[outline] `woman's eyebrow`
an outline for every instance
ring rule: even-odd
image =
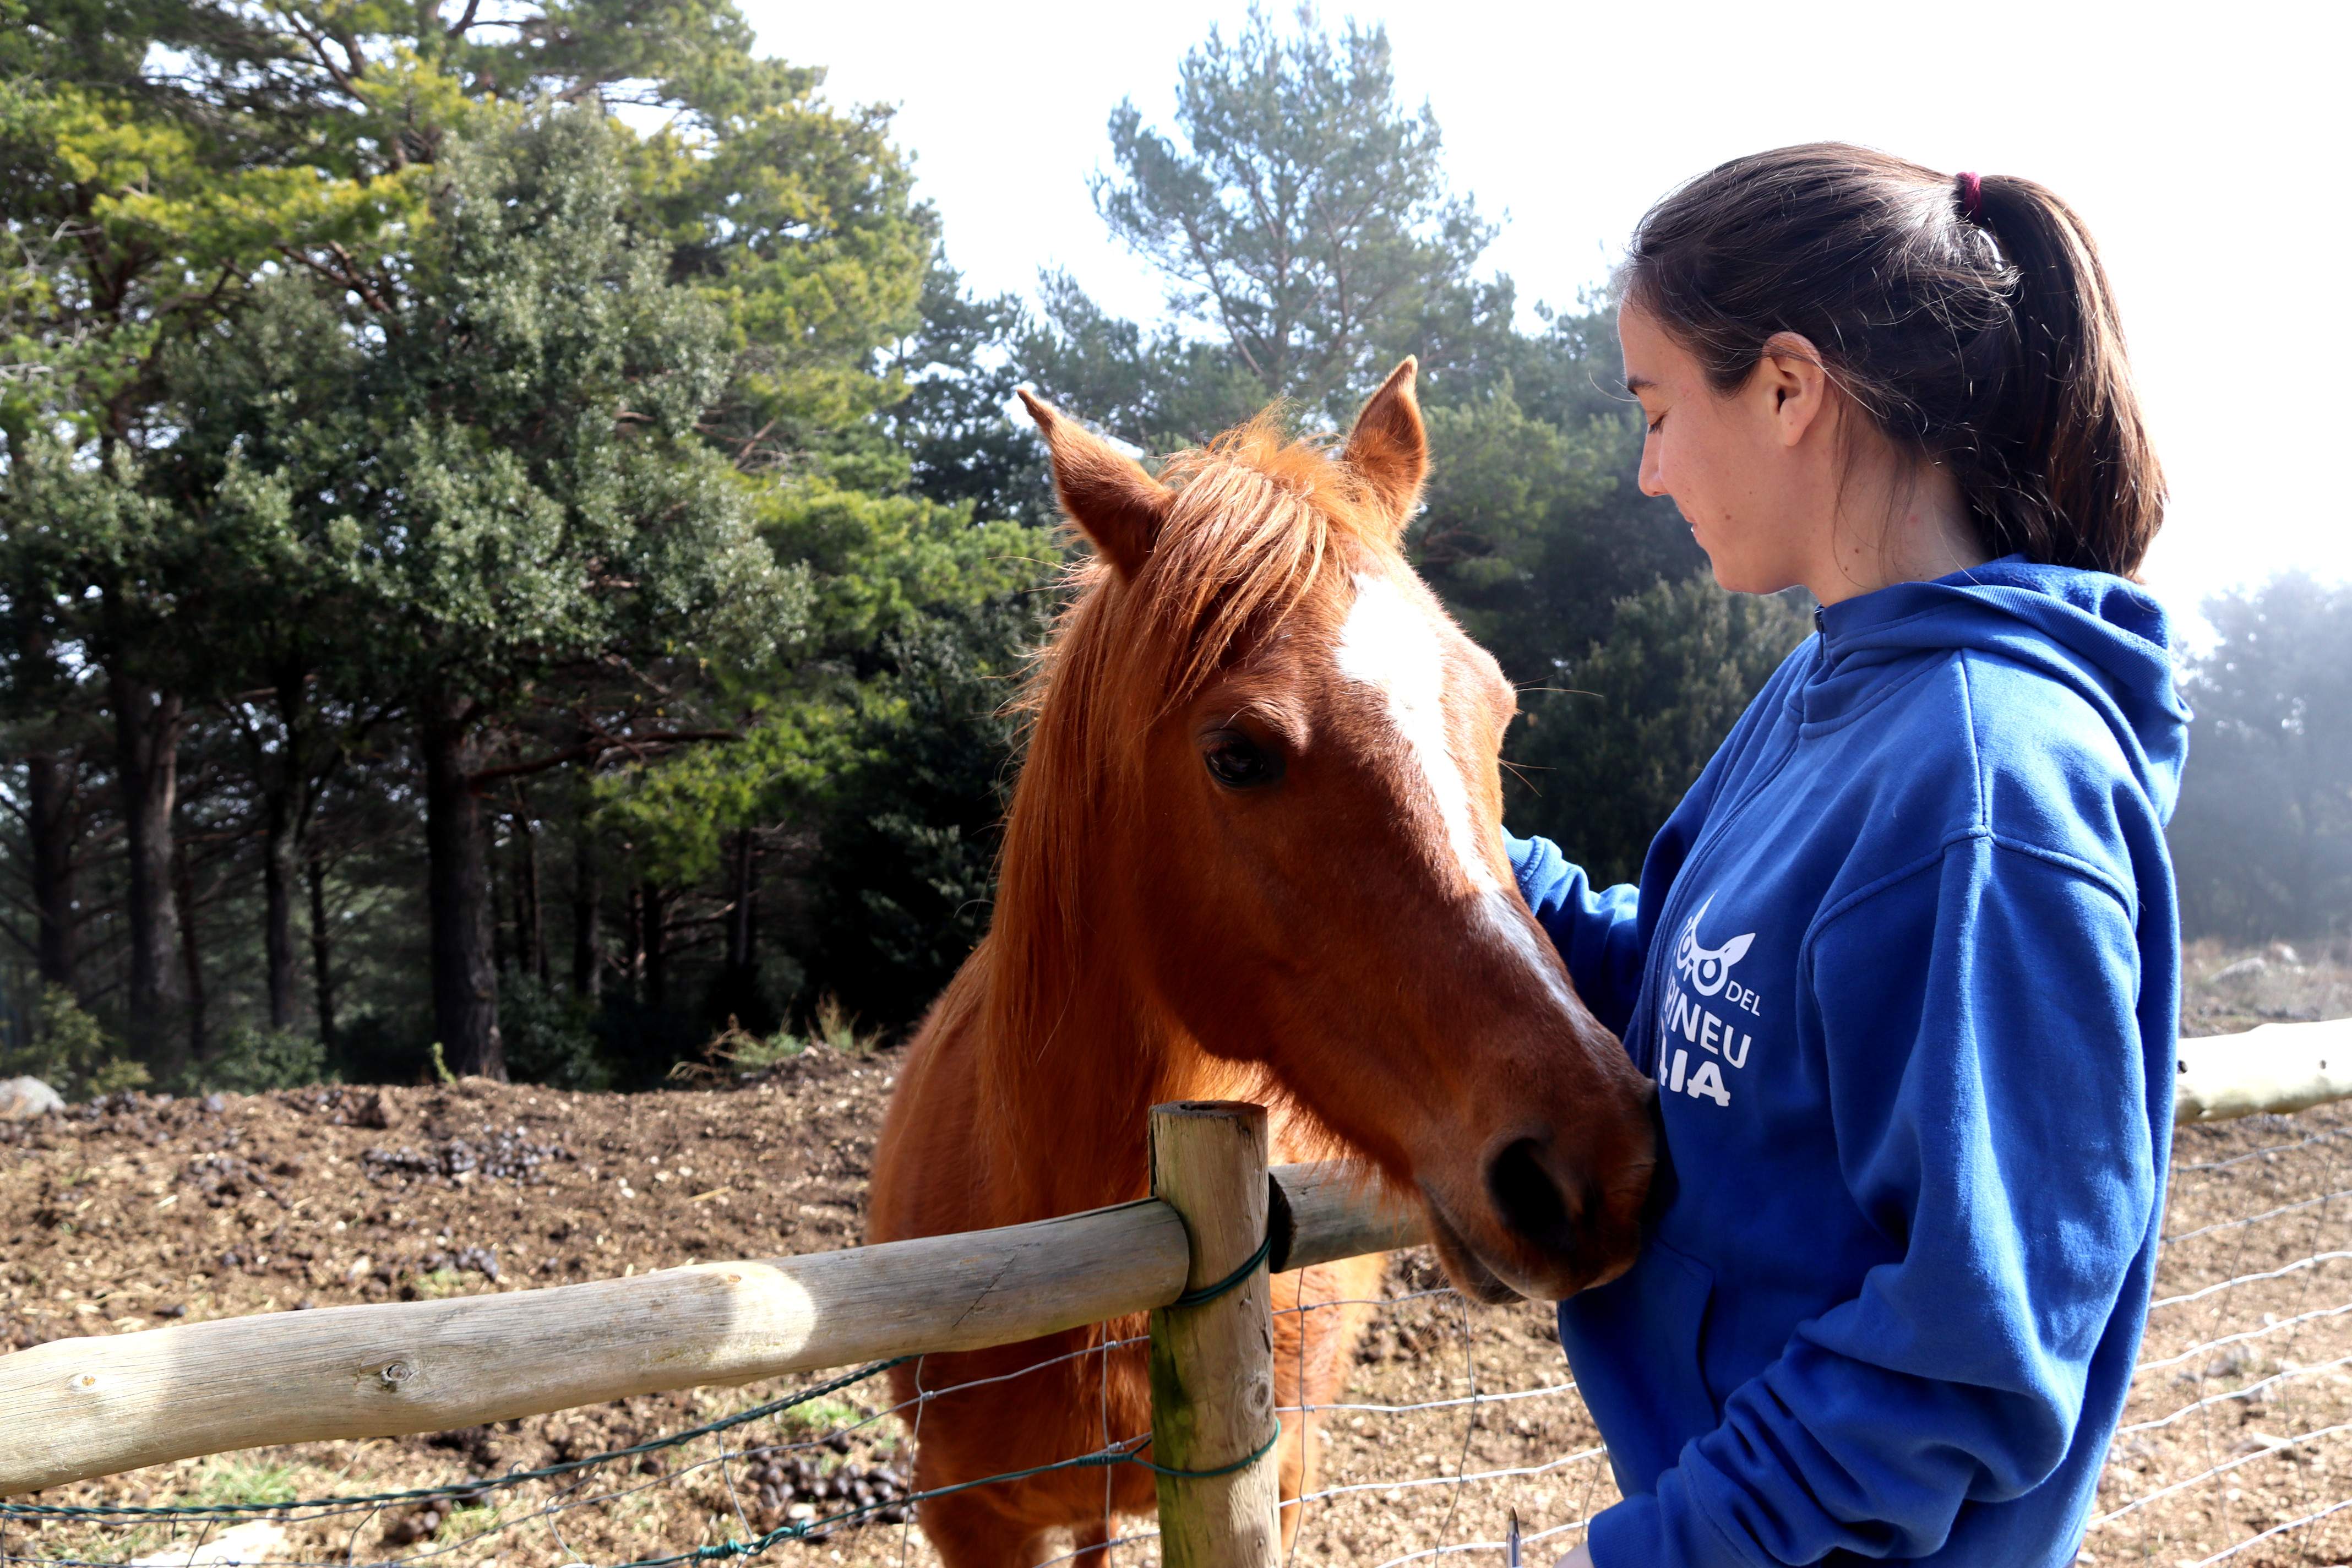
[[[1629,374],[1623,379],[1623,384],[1628,394],[1638,396],[1642,391],[1656,386],[1657,383],[1651,378]]]

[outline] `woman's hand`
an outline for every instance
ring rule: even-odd
[[[1593,1563],[1587,1546],[1580,1545],[1559,1561],[1555,1568],[1593,1568]]]

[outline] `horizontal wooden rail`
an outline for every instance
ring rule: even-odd
[[[2244,1033],[2180,1040],[2176,1087],[2176,1117],[2181,1122],[2218,1121],[2259,1113],[2289,1113],[2352,1096],[2352,1018],[2316,1022],[2264,1025]]]
[[[730,1384],[901,1355],[967,1350],[1024,1340],[1167,1304],[1183,1290],[1190,1258],[1184,1226],[1165,1203],[1148,1201],[1014,1226],[767,1260],[703,1264],[578,1285],[436,1300],[262,1314],[122,1334],[59,1340],[0,1358],[0,1497],[205,1453],[270,1445],[438,1431],[659,1391]],[[1423,1240],[1417,1223],[1360,1174],[1330,1165],[1294,1165],[1274,1171],[1275,1254],[1292,1268]]]
[[[1147,1201],[1033,1224],[786,1258],[701,1265],[579,1285],[440,1300],[266,1314],[117,1335],[62,1340],[0,1358],[0,1497],[196,1455],[258,1446],[443,1430],[653,1392],[737,1384],[905,1354],[942,1352],[1013,1342],[1162,1305],[1181,1292],[1190,1259],[1182,1225],[1164,1204]],[[2352,1020],[2278,1025],[2180,1043],[2175,1104],[2181,1122],[2294,1110],[2352,1096]],[[1328,1163],[1276,1168],[1270,1213],[1271,1266],[1279,1272],[1424,1241],[1421,1217],[1354,1168]]]

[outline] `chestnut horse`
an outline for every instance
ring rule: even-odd
[[[1226,1098],[1269,1102],[1276,1159],[1346,1154],[1426,1213],[1450,1277],[1480,1299],[1558,1298],[1617,1273],[1632,1259],[1654,1155],[1647,1082],[1576,997],[1560,961],[1515,889],[1500,835],[1499,743],[1517,702],[1497,665],[1450,620],[1400,552],[1427,467],[1410,359],[1367,404],[1337,461],[1257,422],[1167,465],[1172,487],[1024,393],[1049,447],[1062,509],[1096,548],[1030,688],[1032,731],[1006,829],[992,929],[932,1009],[908,1053],[876,1153],[869,1229],[874,1241],[1003,1226],[1128,1201],[1147,1191],[1147,1109],[1157,1101]],[[921,1406],[915,1481],[924,1490],[1070,1458],[1150,1430],[1147,1359],[1139,1317],[994,1350],[934,1357],[896,1372],[898,1398],[1054,1364]],[[1022,1568],[1041,1560],[1057,1530],[1095,1558],[1117,1515],[1152,1508],[1153,1477],[1122,1467],[1060,1471],[924,1501],[919,1520],[950,1568]],[[1366,1308],[1286,1312],[1299,1303],[1376,1297],[1382,1262],[1368,1257],[1274,1280],[1278,1404],[1329,1404],[1341,1389]],[[1281,1494],[1291,1500],[1313,1487],[1307,1422],[1289,1416],[1278,1448]]]

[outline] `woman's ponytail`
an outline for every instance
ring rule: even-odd
[[[2161,523],[2165,485],[2145,430],[2108,283],[2088,230],[2056,195],[2031,181],[2000,176],[1949,176],[1860,147],[1822,142],[1727,163],[1667,196],[1643,218],[1622,274],[1627,300],[1652,313],[1696,356],[1719,391],[1743,384],[1775,333],[1798,332],[1813,342],[1840,384],[1895,442],[1952,469],[1987,552],[2134,575]]]
[[[2021,362],[2009,395],[1986,410],[1985,442],[2001,456],[2001,483],[1973,498],[1990,551],[2131,575],[2160,527],[2166,491],[2159,464],[2150,446],[2129,372],[2119,319],[2095,245],[2074,211],[2047,188],[2024,179],[1993,176],[1981,179],[1978,222],[1993,238],[2012,277],[2009,299]]]

